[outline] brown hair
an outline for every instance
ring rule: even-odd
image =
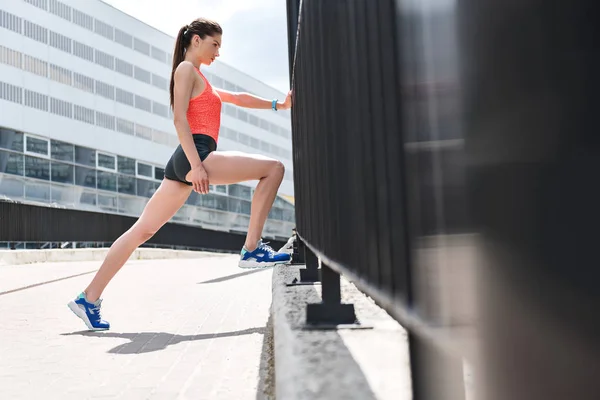
[[[203,40],[207,36],[212,36],[216,34],[222,34],[222,28],[217,22],[202,18],[198,18],[188,25],[183,26],[179,31],[176,39],[174,52],[170,86],[170,102],[171,108],[173,108],[174,98],[174,74],[177,67],[185,59],[185,50],[189,46],[194,35],[199,35]]]

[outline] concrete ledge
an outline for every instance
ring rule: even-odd
[[[93,249],[84,248],[80,249],[49,249],[27,250],[0,250],[0,266],[50,262],[56,262],[99,261],[103,260],[109,249],[107,248]],[[225,256],[226,254],[198,251],[178,250],[147,248],[137,248],[130,258],[130,260],[141,259],[179,259],[200,258],[210,256]]]
[[[354,399],[367,400],[376,399],[405,400],[412,399],[412,390],[410,374],[408,344],[406,331],[384,311],[369,298],[356,289],[354,285],[342,278],[342,302],[354,304],[357,317],[362,324],[372,326],[373,329],[305,330],[306,303],[317,303],[321,301],[321,285],[287,287],[286,283],[299,276],[298,267],[278,266],[273,273],[273,295],[272,312],[274,335],[276,398],[288,400],[304,399],[308,400],[323,399],[331,400],[342,399]]]

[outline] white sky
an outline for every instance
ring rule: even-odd
[[[219,60],[260,80],[280,91],[285,93],[289,90],[286,4],[285,0],[103,0],[103,1],[128,14],[174,37],[175,37],[180,27],[187,24],[197,17],[204,17],[216,20],[223,28],[223,42]]]

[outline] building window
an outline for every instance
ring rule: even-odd
[[[18,68],[22,68],[22,54],[19,52],[0,45],[0,63],[12,66]]]
[[[156,143],[165,145],[169,145],[169,137],[170,135],[168,133],[156,130],[153,130],[153,141]]]
[[[167,57],[166,52],[153,46],[151,48],[151,54],[153,58],[161,62],[165,63]]]
[[[118,178],[118,192],[121,193],[133,195],[136,195],[136,178],[131,176],[119,175]]]
[[[141,96],[137,95],[135,95],[135,107],[142,110],[150,112],[152,112],[152,102],[151,100]]]
[[[58,16],[69,21],[73,20],[72,19],[71,14],[72,10],[71,7],[57,0],[50,0],[49,7],[49,11],[53,14]]]
[[[15,153],[3,151],[0,151],[0,172],[14,175],[23,176],[24,174],[24,162],[23,155]]]
[[[97,166],[99,169],[103,169],[112,171],[116,171],[116,157],[113,155],[97,152]]]
[[[167,90],[168,90],[168,80],[160,76],[153,74],[152,75],[152,85],[160,89]]]
[[[163,180],[165,171],[164,168],[155,167],[154,170],[155,171],[154,178],[158,180]]]
[[[107,68],[113,70],[115,65],[115,60],[113,56],[98,50],[95,50],[95,63],[102,66]]]
[[[97,188],[103,190],[117,192],[117,174],[112,173],[104,171],[97,171]]]
[[[87,168],[79,166],[75,166],[75,185],[82,186],[96,189],[96,169]]]
[[[37,138],[29,135],[25,135],[25,153],[30,154],[41,155],[49,158],[49,141],[46,139]]]
[[[0,99],[2,99],[20,104],[22,104],[23,95],[22,88],[9,84],[0,81]]]
[[[138,80],[147,83],[151,83],[151,73],[148,71],[139,67],[135,66],[134,69],[134,78]]]
[[[233,197],[236,197],[247,200],[251,200],[252,195],[251,192],[251,188],[247,186],[236,184],[232,184],[234,185],[229,185],[229,195]]]
[[[76,41],[73,41],[73,54],[76,56],[91,62],[94,62],[94,49],[91,47]]]
[[[238,132],[238,137],[239,143],[249,146],[250,146],[250,139],[251,139],[248,135]]]
[[[94,18],[82,12],[75,9],[73,9],[73,22],[78,25],[91,31],[93,31],[94,22]]]
[[[115,60],[115,70],[120,73],[130,77],[134,76],[133,75],[133,65],[127,62],[117,58]]]
[[[245,111],[240,108],[238,108],[237,111],[237,118],[245,122],[248,122],[249,116],[249,114]]]
[[[133,48],[133,37],[125,32],[115,28],[114,32],[115,34],[114,41],[129,48]]]
[[[9,30],[22,34],[22,18],[16,16],[7,12],[0,10],[0,26]]]
[[[116,126],[115,118],[116,117],[96,111],[96,125],[110,130],[115,130],[115,124]]]
[[[95,27],[94,31],[98,34],[108,39],[113,40],[114,36],[114,32],[113,27],[99,20],[95,19],[94,21],[95,23]]]
[[[269,143],[262,141],[260,141],[260,148],[263,152],[268,153],[270,153],[271,149],[271,145]]]
[[[23,20],[24,24],[23,23],[24,31],[24,35],[36,41],[46,44],[48,44],[48,29],[41,26],[33,23],[27,20]]]
[[[68,118],[72,118],[73,116],[72,108],[72,104],[68,102],[58,99],[54,98],[50,98],[50,112],[54,114]]]
[[[24,94],[25,101],[24,102],[25,106],[33,108],[44,111],[48,111],[48,96],[43,94],[31,91],[25,89]]]
[[[130,92],[123,90],[119,88],[116,88],[116,101],[120,103],[132,106],[134,105],[134,94]]]
[[[116,123],[117,131],[131,135],[134,135],[134,123],[123,119],[117,118]]]
[[[227,194],[227,186],[225,185],[216,185],[215,188],[215,192],[218,193],[223,194]]]
[[[167,118],[168,118],[168,106],[156,102],[152,102],[153,113],[160,116]]]
[[[24,150],[24,134],[10,129],[0,128],[0,148],[21,152],[25,151]]]
[[[25,176],[27,177],[39,179],[44,180],[50,180],[50,164],[49,160],[36,157],[25,156]]]
[[[95,123],[95,114],[94,110],[89,109],[78,105],[74,105],[74,119],[83,122],[88,123],[94,125]]]
[[[23,70],[27,71],[40,76],[47,77],[48,73],[48,65],[45,61],[23,54]]]
[[[24,0],[25,2],[35,6],[44,10],[47,10],[48,8],[47,0]]]
[[[120,173],[129,175],[134,176],[136,175],[136,161],[133,159],[121,156],[117,156],[118,166],[118,172]]]
[[[115,99],[115,87],[106,83],[99,81],[95,80],[95,90],[96,94],[97,94],[108,99],[113,100]]]
[[[51,162],[51,181],[54,182],[69,184],[74,184],[74,166],[69,164],[62,163],[56,162]]]
[[[150,45],[147,43],[139,39],[135,38],[134,39],[134,49],[139,52],[149,56],[150,54]]]
[[[146,197],[149,198],[153,195],[157,188],[159,184],[154,181],[143,179],[136,179],[136,192],[138,196]]]
[[[67,37],[52,31],[50,31],[49,42],[50,46],[51,46],[68,53],[72,53],[72,40]]]
[[[92,93],[94,93],[94,79],[92,78],[75,72],[73,76],[73,80],[74,82],[73,86],[78,89],[86,91]]]
[[[64,161],[73,162],[74,160],[74,147],[72,144],[59,141],[55,140],[51,140],[51,155],[52,159]]]
[[[135,135],[137,136],[151,141],[152,139],[152,129],[139,124],[135,124]]]
[[[137,164],[137,176],[144,177],[152,178],[154,177],[153,172],[153,168],[152,166],[138,161]]]
[[[96,151],[90,148],[78,146],[75,146],[75,162],[83,165],[95,167],[96,165]]]
[[[72,75],[71,71],[67,69],[53,64],[49,64],[49,78],[60,83],[68,85],[72,85]]]

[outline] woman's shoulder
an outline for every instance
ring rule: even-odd
[[[195,71],[195,66],[189,61],[182,61],[177,67],[175,72],[178,73],[182,73],[189,74]]]

